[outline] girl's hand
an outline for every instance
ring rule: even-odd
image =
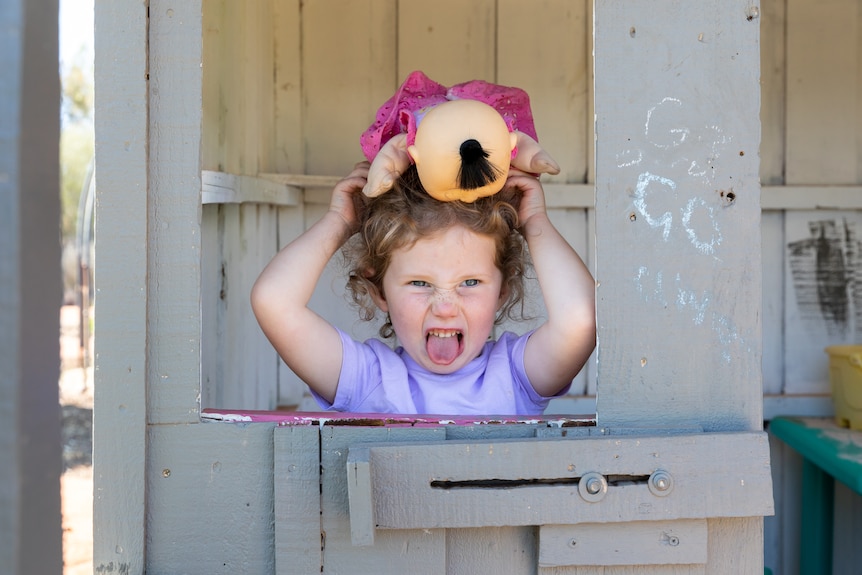
[[[363,161],[356,164],[351,172],[336,184],[333,188],[329,210],[339,216],[349,228],[351,236],[357,230],[358,222],[358,215],[362,199],[362,189],[366,185],[370,166],[369,162]]]
[[[521,231],[525,228],[530,219],[537,215],[546,215],[546,206],[544,192],[542,185],[537,177],[521,171],[514,168],[510,168],[507,185],[520,191],[522,195],[518,211],[519,223]]]

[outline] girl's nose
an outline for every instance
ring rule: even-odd
[[[435,288],[431,296],[430,301],[431,311],[436,315],[442,317],[448,317],[457,314],[457,295],[454,289],[445,289]]]

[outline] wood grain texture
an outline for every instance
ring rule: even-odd
[[[200,423],[150,426],[147,476],[148,494],[146,573],[170,573],[179,570],[195,573],[241,572],[251,575],[272,573],[274,569],[273,444],[273,424]]]
[[[381,575],[410,573],[441,575],[446,572],[446,535],[443,529],[433,529],[380,532],[375,533],[374,546],[358,547],[351,545],[347,479],[345,471],[349,446],[358,443],[402,441],[444,440],[445,436],[444,428],[385,428],[325,426],[321,431],[321,484],[322,528],[325,535],[323,558],[325,572],[340,573],[377,573]]]
[[[147,7],[137,1],[100,3],[95,6],[95,104],[99,111],[95,120],[96,168],[100,175],[96,193],[95,223],[98,248],[95,261],[99,314],[99,332],[95,339],[94,476],[94,535],[93,552],[94,568],[105,570],[109,565],[136,574],[144,572],[145,550],[145,468],[147,404],[147,306],[149,285],[147,281],[147,205],[149,180],[148,159]]]
[[[148,214],[146,243],[137,246],[138,251],[146,245],[148,294],[147,305],[147,365],[148,423],[194,423],[199,421],[201,314],[200,310],[201,266],[200,224],[202,87],[201,66],[202,35],[201,5],[198,1],[174,5],[167,2],[149,2],[148,34],[151,39],[148,50],[149,97],[148,102],[148,179],[147,210],[136,215]]]
[[[768,444],[764,433],[712,433],[693,435],[592,437],[566,441],[558,440],[459,442],[381,446],[368,446],[374,503],[374,516],[379,529],[503,526],[604,522],[766,515],[773,513]],[[595,472],[620,483],[610,485],[601,501],[592,502],[580,497],[578,479],[588,472]],[[666,497],[653,494],[646,479],[659,468],[672,476],[673,487]]]
[[[320,435],[318,426],[303,427],[279,427],[274,429],[274,476],[275,566],[277,575],[287,575],[295,573],[319,573],[322,565],[321,551],[324,535],[321,525],[320,488]]]
[[[596,5],[596,35],[597,201],[596,206],[599,355],[598,411],[601,425],[701,424],[705,430],[761,429],[761,298],[758,157],[759,142],[759,66],[758,23],[747,19],[748,2],[713,2],[682,6],[676,3],[665,12],[653,5],[647,10],[628,2]]]
[[[801,0],[788,0],[786,11],[787,33],[787,85],[791,87],[787,94],[786,184],[862,184],[862,170],[859,166],[862,126],[862,84],[860,42],[862,35],[862,8],[856,0],[834,0],[825,5],[812,4]]]

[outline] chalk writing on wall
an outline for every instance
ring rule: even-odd
[[[630,188],[632,207],[630,221],[648,224],[656,240],[676,246],[692,246],[698,253],[721,262],[720,248],[724,239],[720,224],[720,208],[728,206],[724,193],[715,188],[722,166],[716,162],[733,140],[715,124],[689,125],[685,119],[693,115],[685,111],[685,102],[678,98],[666,97],[645,112],[642,145],[638,146],[631,142],[615,156],[617,168],[634,170],[631,177],[637,176]],[[636,290],[643,302],[675,310],[682,317],[713,331],[722,347],[723,361],[730,362],[733,356],[730,345],[745,351],[748,344],[720,302],[715,301],[710,278],[700,276],[671,257],[664,261],[662,270],[639,266],[633,279]]]
[[[856,278],[860,265],[859,253],[862,248],[854,221],[832,219],[811,221],[807,225],[811,237],[787,243],[787,254],[794,291],[800,316],[804,321],[821,323],[832,336],[852,337],[862,329],[862,288]]]

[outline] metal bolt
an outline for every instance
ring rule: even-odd
[[[669,545],[674,546],[678,546],[680,542],[679,538],[676,536],[669,536],[668,541]]]
[[[584,500],[591,503],[597,502],[604,498],[608,490],[607,482],[604,476],[596,472],[590,472],[583,475],[580,479],[578,485],[578,489],[579,493]]]
[[[650,477],[648,485],[650,492],[657,496],[662,497],[669,495],[673,489],[674,483],[673,477],[666,471],[659,469],[654,472]]]
[[[166,468],[167,469],[163,469],[162,473],[163,477],[167,478],[168,477],[171,475],[171,470]]]

